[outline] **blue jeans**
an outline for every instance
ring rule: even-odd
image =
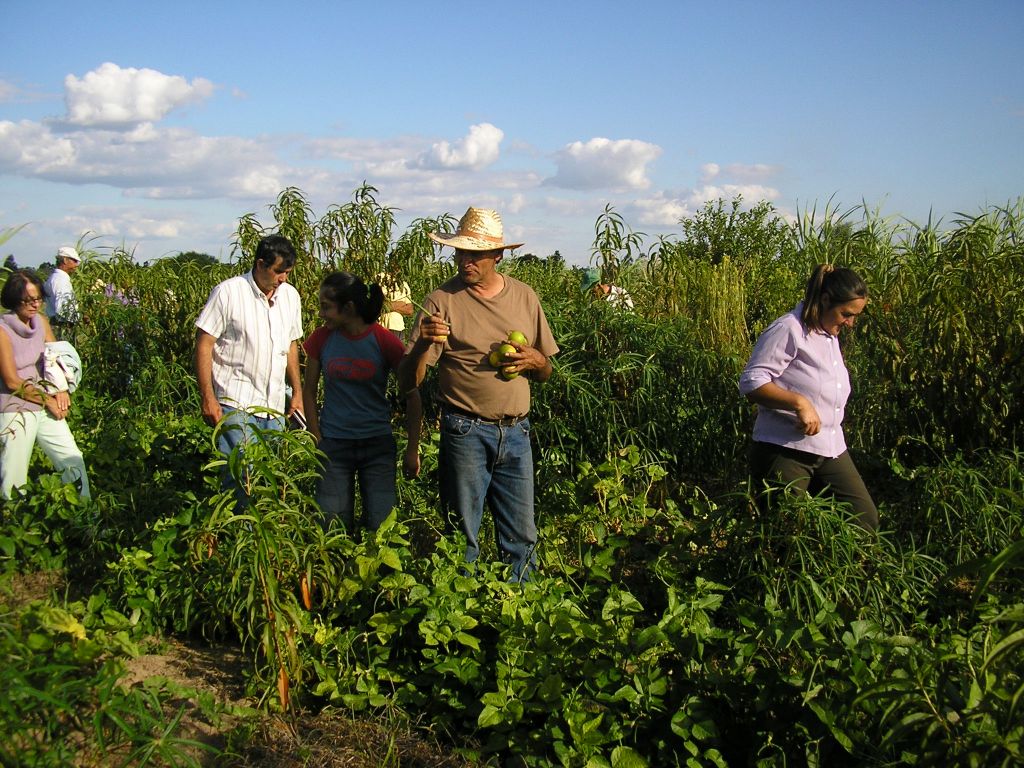
[[[233,408],[221,404],[223,425],[216,439],[217,450],[228,458],[236,447],[243,453],[246,445],[254,439],[254,428],[264,431],[283,431],[285,427],[284,419],[280,417],[254,415],[244,410]],[[226,489],[235,488],[240,508],[245,506],[248,501],[246,493],[231,475],[229,467],[225,466],[222,475],[222,487]]]
[[[462,530],[467,539],[466,560],[471,563],[478,558],[480,550],[478,539],[485,499],[494,517],[498,547],[503,561],[512,564],[514,580],[524,580],[535,567],[537,538],[534,510],[534,482],[529,420],[525,419],[511,426],[501,426],[460,414],[446,412],[442,414],[439,453],[441,502],[448,519]]]
[[[397,444],[393,434],[361,439],[322,438],[318,447],[328,456],[317,492],[317,501],[323,513],[323,524],[326,529],[336,516],[348,531],[354,527],[355,483],[358,478],[366,525],[372,530],[376,530],[396,506],[396,466]]]

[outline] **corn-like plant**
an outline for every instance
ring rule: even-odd
[[[236,489],[225,490],[215,498],[215,507],[206,527],[223,556],[230,582],[230,615],[245,645],[253,651],[256,672],[267,693],[276,689],[279,706],[286,711],[290,707],[292,686],[301,683],[303,666],[298,651],[298,636],[305,622],[303,600],[317,584],[330,578],[331,559],[323,550],[331,545],[321,525],[319,509],[312,497],[312,488],[318,473],[318,457],[310,435],[303,431],[284,432],[253,429],[252,438],[226,458],[213,461],[207,468],[223,470],[225,464],[244,498],[240,506]]]

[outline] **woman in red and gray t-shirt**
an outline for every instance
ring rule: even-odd
[[[323,279],[319,294],[321,325],[303,343],[307,357],[302,395],[309,428],[327,458],[317,493],[325,528],[336,516],[350,532],[354,526],[355,486],[357,478],[367,527],[377,529],[396,505],[396,443],[391,424],[391,406],[387,397],[387,377],[397,369],[404,352],[401,342],[378,322],[385,298],[380,285],[368,285],[349,272],[334,272]],[[409,443],[404,460],[407,467],[418,466],[418,431],[422,412],[417,390],[407,400],[407,425],[411,426]],[[317,403],[318,382],[323,374],[325,398],[321,409]]]

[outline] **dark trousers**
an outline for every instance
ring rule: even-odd
[[[851,505],[861,526],[869,530],[876,530],[879,524],[878,511],[848,451],[835,458],[830,458],[764,442],[753,442],[750,451],[750,464],[753,487],[758,499],[759,506],[764,512],[768,501],[766,487],[791,487],[813,495],[826,494]]]

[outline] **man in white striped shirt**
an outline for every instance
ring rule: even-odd
[[[197,320],[195,366],[201,398],[202,416],[213,427],[225,416],[228,423],[238,424],[239,429],[222,429],[217,441],[217,448],[226,455],[249,437],[251,424],[262,429],[284,429],[284,420],[258,410],[269,409],[289,415],[303,409],[297,340],[303,336],[300,295],[287,281],[296,259],[296,252],[288,239],[281,235],[268,235],[257,245],[252,271],[229,279],[215,287]],[[286,391],[286,382],[291,388],[290,401]]]

